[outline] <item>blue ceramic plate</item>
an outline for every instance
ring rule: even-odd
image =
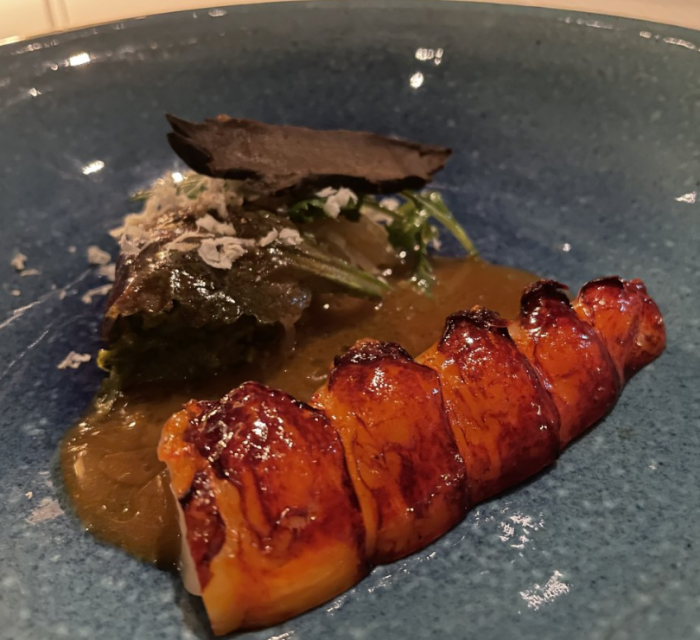
[[[56,368],[69,351],[96,351],[102,299],[85,304],[80,296],[105,282],[86,266],[85,250],[91,243],[116,251],[107,233],[130,207],[127,195],[178,164],[165,141],[167,110],[194,119],[225,112],[274,122],[365,129],[449,145],[456,153],[437,181],[487,259],[528,269],[576,285],[604,273],[643,278],[665,314],[670,339],[666,354],[632,380],[611,416],[567,451],[556,466],[532,482],[473,511],[461,525],[420,554],[379,570],[336,601],[279,627],[244,636],[257,639],[468,638],[479,639],[687,640],[700,634],[700,484],[700,393],[700,262],[700,34],[671,27],[587,15],[494,6],[414,2],[291,3],[183,13],[125,22],[0,48],[0,406],[0,638],[16,640],[77,639],[137,640],[208,638],[207,624],[199,603],[185,594],[176,577],[142,564],[83,533],[62,497],[55,452],[63,433],[81,414],[101,378],[93,364],[74,370]],[[9,264],[17,250],[40,275],[20,277]]]

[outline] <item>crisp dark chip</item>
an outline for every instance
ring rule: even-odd
[[[196,172],[214,177],[245,180],[253,191],[268,194],[306,193],[329,187],[347,187],[363,193],[393,193],[405,189],[419,189],[432,179],[433,174],[443,167],[451,152],[447,148],[388,138],[369,132],[338,130],[319,130],[283,125],[271,125],[252,120],[221,116],[196,124],[168,114],[168,120],[174,130],[167,137],[175,152]]]

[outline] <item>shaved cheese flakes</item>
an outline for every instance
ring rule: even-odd
[[[87,257],[89,264],[94,265],[105,265],[111,262],[111,255],[107,252],[103,250],[99,247],[95,245],[90,245],[87,249]]]
[[[279,243],[290,246],[295,246],[301,244],[302,238],[299,232],[295,229],[289,228],[285,228],[280,231],[278,237]]]
[[[165,245],[165,250],[184,252],[190,251],[199,247],[203,239],[211,236],[194,231],[190,231],[181,234],[171,242]]]
[[[97,272],[99,276],[105,277],[112,282],[116,281],[115,280],[116,274],[116,267],[115,263],[111,263],[98,267]]]
[[[217,235],[230,236],[235,236],[236,232],[233,224],[220,222],[211,215],[206,213],[205,215],[197,219],[196,224],[197,227],[204,230]]]
[[[279,233],[277,230],[273,229],[270,231],[258,241],[259,247],[265,247],[276,241],[278,237]]]
[[[57,365],[57,368],[62,370],[70,368],[71,369],[75,369],[79,368],[82,364],[87,362],[91,360],[91,355],[87,353],[83,354],[78,353],[72,350],[64,359],[62,362]]]
[[[127,215],[124,219],[124,224],[110,232],[112,236],[119,239],[122,252],[127,255],[137,255],[149,245],[162,239],[164,230],[175,228],[182,232],[163,246],[164,251],[184,252],[196,251],[201,260],[211,267],[219,269],[230,269],[234,262],[256,247],[266,247],[274,243],[286,246],[298,246],[303,240],[298,231],[292,228],[273,229],[259,239],[239,238],[236,234],[236,229],[229,219],[229,208],[238,208],[244,203],[238,182],[194,175],[178,176],[177,182],[171,174],[156,182],[149,191],[141,213]],[[336,218],[342,208],[352,201],[357,202],[357,196],[349,189],[327,190],[329,215]],[[182,223],[188,219],[196,228],[183,230]],[[92,257],[103,259],[96,246]],[[83,297],[85,301],[91,300],[91,291]],[[107,257],[105,262],[96,263],[106,266],[110,261]]]
[[[20,252],[17,252],[13,257],[9,264],[17,271],[19,272],[24,271],[28,257]]]
[[[346,188],[334,189],[329,187],[317,193],[318,197],[326,199],[323,209],[325,214],[330,218],[337,219],[342,209],[348,206],[349,202],[357,203],[358,199],[357,195],[351,190]]]
[[[232,237],[220,237],[218,238],[208,238],[203,240],[198,250],[198,254],[205,263],[212,267],[222,269],[230,269],[233,263],[245,254],[251,246],[255,245],[256,241]]]
[[[93,288],[89,290],[81,297],[81,301],[85,304],[91,304],[94,297],[109,295],[113,285],[110,283],[108,284],[104,285]]]

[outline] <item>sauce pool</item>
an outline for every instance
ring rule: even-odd
[[[538,278],[534,274],[477,260],[436,259],[435,264],[437,282],[431,299],[402,284],[388,294],[381,303],[331,296],[320,297],[296,328],[295,347],[291,353],[279,353],[263,362],[242,367],[235,372],[201,382],[156,384],[127,391],[106,416],[91,410],[66,434],[61,447],[61,465],[66,488],[79,517],[88,530],[101,539],[118,546],[141,559],[166,567],[176,564],[180,548],[177,514],[164,465],[158,460],[156,451],[162,426],[169,416],[190,399],[217,399],[242,382],[252,379],[283,390],[302,400],[307,400],[325,380],[333,359],[362,337],[397,342],[415,357],[440,338],[446,316],[477,304],[492,309],[509,318],[516,317],[523,288]]]

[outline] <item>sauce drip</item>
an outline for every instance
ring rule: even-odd
[[[411,355],[417,356],[440,337],[446,317],[453,312],[480,304],[512,319],[517,313],[523,287],[537,279],[533,274],[476,260],[435,260],[437,283],[431,299],[401,284],[380,303],[332,296],[320,297],[304,319],[297,325],[294,351],[270,357],[266,362],[242,367],[235,372],[202,382],[154,385],[128,391],[105,417],[91,410],[66,435],[61,448],[61,464],[66,487],[78,515],[88,530],[103,540],[121,547],[139,558],[166,567],[176,564],[180,548],[177,515],[164,466],[157,458],[156,450],[162,426],[169,416],[190,399],[217,399],[242,382],[252,379],[286,391],[301,400],[307,400],[324,381],[335,355],[343,352],[358,339],[367,337],[400,343]]]

